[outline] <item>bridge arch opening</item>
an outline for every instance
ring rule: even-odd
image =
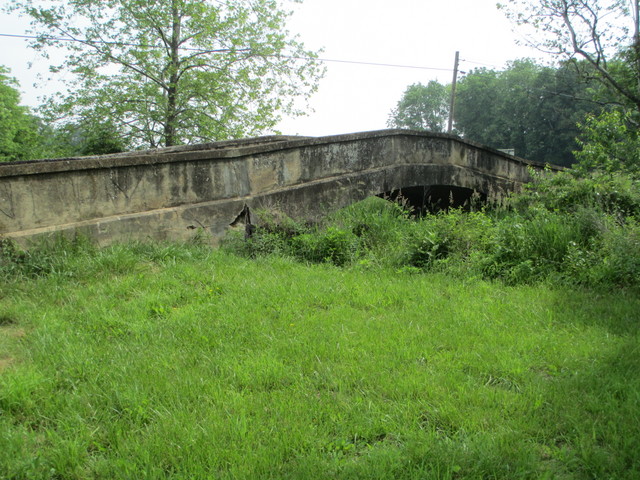
[[[386,192],[376,195],[379,197],[387,199],[391,201],[399,201],[408,205],[417,216],[444,211],[454,208],[461,208],[466,211],[481,207],[487,203],[487,195],[481,192],[468,188],[451,185],[429,185],[425,186],[413,186]]]

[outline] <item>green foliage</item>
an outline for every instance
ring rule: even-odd
[[[520,27],[523,38],[527,38],[530,45],[542,50],[556,55],[565,60],[582,59],[588,67],[584,72],[586,77],[597,79],[616,99],[616,103],[640,112],[640,5],[638,1],[614,0],[603,2],[599,0],[534,0],[506,0],[498,5],[514,23]]]
[[[81,156],[92,155],[100,155],[124,152],[128,149],[123,137],[125,136],[109,121],[98,123],[90,123],[86,121],[78,125],[66,125],[61,128],[59,134],[64,139],[68,139],[66,143],[72,150],[72,154]]]
[[[347,207],[327,217],[326,223],[332,224],[356,235],[359,240],[359,255],[366,262],[395,264],[394,258],[404,254],[403,248],[407,235],[406,229],[407,221],[410,217],[410,212],[402,203],[389,201],[378,197],[371,197]]]
[[[100,123],[96,122],[82,121],[78,123],[69,123],[53,126],[48,126],[43,129],[42,158],[55,158],[110,154],[123,152],[129,149],[130,145],[125,142],[124,135],[114,126],[109,121]]]
[[[339,266],[351,263],[356,256],[359,245],[359,239],[353,232],[330,226],[321,232],[305,233],[296,236],[291,239],[291,249],[292,253],[295,257],[308,262],[327,262]]]
[[[586,114],[600,112],[601,105],[595,102],[595,83],[584,81],[579,73],[581,65],[576,62],[567,62],[556,68],[539,65],[530,60],[513,61],[504,71],[481,68],[466,74],[458,83],[455,111],[455,131],[468,139],[496,148],[513,148],[518,156],[541,162],[563,165],[568,165],[574,162],[573,152],[577,146],[575,139],[580,132],[577,123],[583,120]],[[409,86],[392,112],[388,123],[390,127],[428,130],[442,132],[448,119],[450,86],[445,86],[433,81],[426,86],[419,84]],[[600,96],[607,97],[606,93],[598,92]]]
[[[9,76],[9,71],[0,65],[0,161],[21,161],[39,158],[41,151],[42,137],[40,131],[41,125],[38,119],[30,113],[28,108],[20,105],[20,97],[16,80]]]
[[[122,133],[108,120],[84,120],[76,124],[69,123],[57,126],[46,125],[25,107],[19,105],[20,98],[16,81],[7,75],[7,71],[0,66],[0,161],[22,161],[46,158],[107,154],[125,151],[128,147],[123,138]]]
[[[619,173],[607,174],[600,172],[581,174],[577,168],[563,172],[555,173],[542,173],[534,174],[534,181],[526,186],[523,192],[511,198],[510,205],[525,215],[529,211],[541,208],[552,211],[571,215],[584,208],[593,209],[596,214],[608,214],[618,216],[622,218],[640,215],[640,184],[630,176]]]
[[[70,275],[73,269],[72,264],[76,260],[96,251],[86,238],[79,236],[69,239],[63,236],[56,236],[37,243],[30,248],[24,250],[19,248],[10,240],[0,238],[0,274],[11,277],[20,276],[31,278],[55,274],[62,275]]]
[[[590,286],[607,285],[615,285],[624,287],[640,285],[640,228],[637,220],[629,220],[624,228],[616,227],[604,229],[602,233],[591,245],[583,246],[572,243],[565,259],[565,275],[573,283]]]
[[[450,87],[441,84],[432,80],[427,85],[415,84],[408,86],[396,107],[391,113],[388,123],[389,128],[404,128],[437,132],[445,131],[449,115]]]
[[[54,235],[35,242],[27,248],[21,248],[9,239],[0,239],[0,277],[14,279],[26,278],[31,279],[50,277],[65,279],[77,278],[81,271],[92,270],[96,271],[107,270],[113,274],[132,272],[136,270],[136,265],[141,261],[163,265],[174,264],[178,261],[192,260],[207,255],[208,251],[205,247],[191,243],[192,248],[178,244],[156,244],[134,243],[125,246],[116,245],[100,250],[86,237],[79,235],[69,238],[62,235]]]
[[[473,71],[460,80],[456,102],[456,128],[465,138],[497,148],[513,148],[517,156],[545,163],[568,165],[574,162],[573,152],[576,148],[576,138],[580,131],[576,124],[588,113],[600,111],[601,106],[588,100],[592,97],[589,84],[581,80],[572,63],[564,64],[557,68],[540,66],[529,60],[520,60],[511,63],[508,68],[502,71],[479,69]]]
[[[482,259],[485,275],[503,278],[512,283],[550,279],[568,283],[608,288],[638,286],[638,265],[640,251],[637,247],[637,219],[640,212],[640,186],[631,177],[619,174],[592,173],[583,177],[574,170],[556,174],[542,174],[520,194],[513,196],[510,200],[511,212],[504,215],[496,224],[498,228],[493,249]]]
[[[301,114],[294,105],[296,99],[306,99],[315,89],[322,72],[313,54],[286,31],[286,21],[289,15],[276,0],[205,2],[194,0],[173,0],[161,2],[150,0],[113,0],[105,3],[86,0],[67,2],[47,2],[43,0],[16,0],[6,10],[29,15],[38,38],[32,46],[45,53],[51,48],[66,48],[68,54],[63,64],[50,67],[53,73],[66,72],[69,90],[51,97],[43,110],[48,118],[83,125],[110,125],[123,134],[125,145],[152,147],[201,142],[255,135],[273,128],[283,114]],[[61,43],[53,37],[71,37],[79,41]]]
[[[482,212],[475,212],[465,213],[461,210],[452,210],[432,215],[428,215],[412,225],[407,244],[407,264],[424,269],[445,268],[454,262],[465,262],[477,252],[482,252],[491,244],[494,227],[492,218]]]
[[[637,247],[640,192],[638,182],[627,176],[596,173],[581,178],[574,170],[555,174],[540,174],[522,193],[512,196],[504,209],[465,212],[456,208],[414,219],[403,205],[378,198],[370,198],[330,215],[320,225],[305,227],[281,216],[279,222],[267,221],[248,242],[234,236],[224,247],[239,254],[253,257],[274,254],[291,257],[307,262],[371,268],[391,268],[399,272],[440,271],[456,276],[501,279],[510,284],[545,282],[584,285],[595,288],[640,287],[639,274],[640,251]]]
[[[620,172],[624,174],[628,174],[636,179],[640,178],[640,137],[637,123],[633,121],[632,113],[615,110],[596,116],[589,116],[581,126],[581,137],[579,141],[579,151],[575,152],[578,163],[575,168],[583,173],[589,171],[596,170],[608,173]]]
[[[568,220],[566,215],[549,212],[542,210],[526,219],[517,215],[509,216],[498,223],[494,247],[484,261],[485,274],[490,277],[497,277],[505,279],[509,284],[525,283],[538,280],[543,280],[553,274],[562,270],[564,262],[571,245],[578,244],[583,244],[589,240],[581,237],[581,230],[577,224]]]

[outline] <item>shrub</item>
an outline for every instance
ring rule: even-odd
[[[564,278],[568,283],[579,284],[594,287],[600,286],[611,287],[640,287],[640,227],[637,221],[633,221],[621,226],[611,219],[608,227],[593,245],[586,247],[573,244],[565,259]]]
[[[466,213],[461,210],[450,210],[450,211],[426,216],[416,223],[409,241],[407,256],[407,264],[422,268],[431,268],[446,259],[461,262],[467,261],[474,252],[483,252],[490,248],[494,232],[494,227],[492,218],[484,212],[474,212]]]
[[[361,239],[362,246],[369,250],[376,250],[380,248],[387,248],[397,242],[401,242],[405,235],[407,221],[410,217],[410,211],[400,203],[377,197],[370,197],[337,212],[328,218],[326,223],[350,230]]]
[[[610,229],[605,232],[601,250],[596,250],[599,254],[599,262],[593,267],[595,280],[592,284],[600,284],[625,287],[640,286],[640,223],[633,221],[625,225]]]
[[[295,257],[306,261],[318,263],[323,262],[328,262],[340,266],[350,263],[357,257],[359,246],[359,239],[354,233],[347,230],[342,230],[335,227],[329,227],[324,231],[319,231],[315,233],[307,233],[293,237],[291,241],[292,252]]]
[[[31,277],[46,276],[52,274],[73,275],[74,262],[79,256],[94,252],[95,248],[86,237],[79,235],[74,236],[72,240],[62,235],[56,235],[36,242],[27,249],[21,250],[11,239],[0,239],[0,274]]]
[[[483,271],[489,277],[500,277],[511,283],[525,283],[544,278],[553,272],[561,272],[563,263],[571,245],[584,243],[579,226],[575,221],[568,221],[568,216],[543,210],[539,210],[529,218],[516,214],[509,215],[498,222],[493,249],[484,260]]]
[[[583,176],[574,171],[568,171],[552,174],[546,173],[534,174],[534,181],[525,186],[524,192],[511,196],[509,205],[521,214],[527,214],[531,209],[540,208],[555,212],[572,213],[581,208],[591,208],[599,212],[624,216],[640,216],[640,183],[627,175],[616,173],[609,174],[598,172],[591,172]]]
[[[390,267],[398,271],[437,270],[460,276],[482,276],[515,284],[558,280],[565,283],[607,288],[640,286],[640,232],[637,216],[640,211],[640,196],[637,185],[625,175],[593,174],[583,178],[567,173],[561,173],[552,177],[541,176],[521,194],[512,196],[507,210],[468,212],[452,210],[416,219],[401,205],[378,198],[371,198],[336,212],[314,227],[302,225],[282,216],[273,217],[246,242],[237,234],[229,236],[226,242],[238,253],[251,256],[270,254],[288,255],[303,261],[316,263],[327,262],[342,266],[355,263],[360,267]]]
[[[580,150],[574,153],[579,163],[573,167],[582,173],[596,170],[609,173],[622,172],[636,178],[640,177],[640,136],[636,120],[631,112],[613,111],[604,112],[598,116],[589,115],[584,124],[580,125],[582,132],[581,138],[578,139]]]
[[[259,210],[256,216],[260,221],[250,238],[245,238],[245,231],[230,230],[221,243],[221,247],[238,255],[252,258],[267,255],[292,255],[291,239],[296,236],[310,231],[311,227],[295,221],[278,210]]]

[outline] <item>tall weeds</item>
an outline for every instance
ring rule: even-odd
[[[457,275],[500,279],[510,284],[518,284],[548,281],[602,288],[640,287],[640,246],[638,220],[640,212],[640,188],[637,182],[623,175],[599,174],[577,177],[569,172],[553,175],[541,175],[520,194],[512,196],[504,207],[468,212],[454,209],[416,218],[406,205],[375,197],[364,200],[331,215],[318,225],[304,226],[282,216],[259,229],[254,237],[246,243],[237,236],[228,238],[224,247],[238,253],[251,256],[279,254],[314,263],[329,262],[339,266],[360,265],[400,269],[435,270]]]

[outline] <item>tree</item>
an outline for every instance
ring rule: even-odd
[[[576,57],[583,59],[589,67],[583,72],[589,76],[593,75],[604,85],[618,96],[620,103],[632,105],[636,112],[640,112],[640,0],[508,0],[498,5],[518,26],[533,29],[529,43],[538,48],[568,59]]]
[[[107,121],[96,123],[84,121],[80,123],[66,123],[55,128],[49,125],[45,126],[45,137],[43,147],[45,154],[48,158],[73,157],[77,156],[100,155],[123,152],[127,150],[129,146],[125,142],[122,134],[117,128]]]
[[[395,109],[391,113],[387,124],[391,128],[404,128],[437,132],[443,132],[446,128],[449,112],[449,104],[450,88],[435,81],[430,81],[426,86],[420,83],[411,85],[406,89]]]
[[[598,113],[602,105],[592,101],[591,84],[582,80],[577,73],[575,62],[564,63],[558,68],[540,66],[530,60],[513,61],[505,70],[500,71],[483,68],[472,71],[459,81],[457,90],[455,124],[456,131],[465,138],[496,148],[514,148],[517,155],[533,160],[567,166],[574,161],[573,152],[577,146],[575,139],[579,133],[578,122],[582,121],[587,113]],[[436,131],[443,131],[448,117],[449,87],[431,81],[427,87],[419,84],[408,87],[389,120],[389,126]]]
[[[273,0],[17,0],[8,9],[29,15],[33,31],[39,38],[31,45],[46,54],[51,47],[65,48],[68,53],[63,64],[52,67],[52,72],[69,71],[74,77],[66,93],[52,97],[45,110],[52,119],[65,119],[74,123],[109,123],[125,135],[127,143],[152,147],[207,141],[258,134],[273,128],[283,114],[301,114],[295,107],[296,98],[306,99],[315,89],[322,72],[314,53],[306,50],[284,27],[289,13]]]
[[[582,131],[579,140],[579,150],[575,153],[578,163],[575,167],[576,171],[583,173],[595,170],[607,173],[621,172],[636,179],[640,178],[640,133],[635,125],[631,121],[631,114],[615,110],[596,116],[589,116],[581,126]]]
[[[75,135],[77,152],[81,155],[100,155],[124,152],[127,148],[118,131],[112,124],[107,122],[101,124],[81,125],[76,127],[73,132]]]
[[[589,113],[598,113],[603,107],[591,99],[590,84],[581,80],[572,63],[566,63],[557,68],[541,66],[529,60],[513,61],[504,71],[480,69],[471,72],[459,82],[456,104],[456,128],[467,138],[497,148],[514,148],[517,155],[533,160],[560,165],[570,165],[574,160],[573,151],[577,146],[575,139],[580,131],[577,125]]]
[[[17,81],[9,75],[9,70],[4,67],[0,66],[0,161],[20,161],[33,159],[38,157],[40,153],[41,137],[39,132],[41,123],[38,118],[31,114],[28,108],[20,105],[20,94],[17,89],[18,85]]]

